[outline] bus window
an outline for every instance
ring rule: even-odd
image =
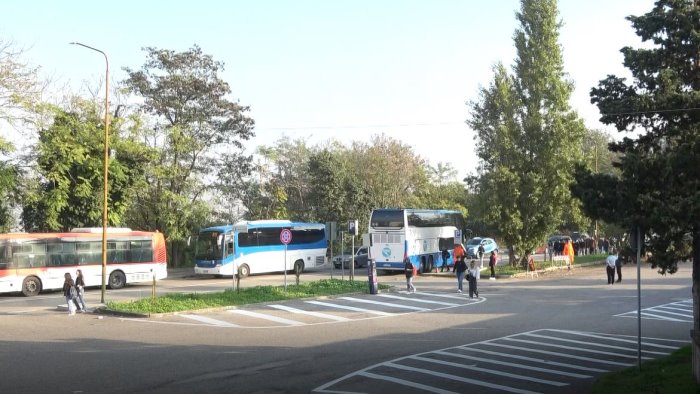
[[[226,256],[230,256],[234,254],[234,241],[233,234],[229,233],[225,236],[226,242]]]

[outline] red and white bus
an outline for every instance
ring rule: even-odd
[[[102,228],[79,228],[67,233],[10,233],[0,234],[0,293],[13,292],[21,292],[26,296],[34,296],[45,290],[61,289],[64,282],[64,275],[67,271],[75,279],[76,269],[82,270],[86,287],[102,285]],[[127,283],[159,280],[167,277],[167,262],[165,242],[162,232],[133,231],[128,228],[107,228],[107,285],[112,289],[123,288]]]

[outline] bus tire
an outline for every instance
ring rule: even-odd
[[[434,260],[432,255],[431,254],[428,258],[428,268],[427,272],[429,273],[433,271],[434,265]]]
[[[27,297],[32,296],[36,296],[41,292],[42,288],[42,284],[39,278],[34,276],[28,276],[23,280],[22,287],[22,294]]]
[[[249,266],[246,264],[242,264],[239,268],[238,273],[239,271],[239,277],[242,278],[249,276],[250,272]]]
[[[304,264],[302,260],[297,260],[294,264],[294,273],[297,274],[297,275],[302,273],[304,269]]]
[[[126,286],[126,278],[123,272],[121,271],[114,271],[110,274],[109,279],[109,288],[112,289],[120,289]]]

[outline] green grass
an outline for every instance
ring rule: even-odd
[[[520,266],[514,267],[510,266],[507,262],[496,265],[496,274],[506,276],[526,272],[525,268]],[[574,265],[579,264],[595,262],[602,262],[606,259],[607,255],[603,254],[593,254],[595,255],[575,256]],[[552,262],[548,259],[547,261],[536,261],[536,268],[540,270],[552,267],[562,267],[562,262]]]
[[[107,308],[114,311],[148,314],[153,313],[163,313],[213,308],[292,299],[359,292],[369,292],[369,286],[367,281],[347,281],[335,279],[326,279],[297,285],[288,285],[286,293],[283,286],[260,286],[240,289],[240,291],[226,290],[222,292],[210,293],[172,293],[154,298],[148,298],[127,302],[107,302]],[[389,289],[388,285],[379,284],[379,289]]]
[[[626,394],[630,393],[651,394],[679,394],[700,393],[700,386],[695,383],[692,373],[692,352],[690,344],[676,351],[667,357],[642,363],[641,371],[637,366],[625,370],[604,375],[595,382],[590,393],[596,394]]]

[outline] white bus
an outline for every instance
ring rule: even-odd
[[[216,275],[233,275],[236,269],[241,278],[253,274],[288,271],[292,269],[302,273],[304,269],[320,267],[325,264],[326,258],[327,243],[324,224],[314,223],[293,222],[286,220],[261,220],[257,221],[242,221],[235,224],[211,227],[200,230],[195,247],[195,274]],[[285,262],[285,247],[280,238],[283,229],[290,229],[292,237],[287,247]]]
[[[446,248],[450,253],[448,265],[453,265],[452,252],[455,244],[464,242],[463,235],[458,239],[454,239],[456,230],[460,230],[460,234],[464,234],[464,218],[460,212],[449,210],[406,209],[374,209],[371,214],[369,225],[370,251],[370,258],[375,260],[377,270],[404,270],[403,260],[407,256],[420,272],[427,272],[442,264],[441,251]]]
[[[0,234],[0,293],[13,292],[20,292],[27,296],[37,295],[43,290],[53,290],[62,289],[65,273],[70,273],[75,280],[77,268],[82,270],[86,287],[102,285],[102,228],[84,228],[65,233],[12,233]],[[133,231],[127,228],[107,228],[107,260],[106,283],[112,289],[122,288],[128,283],[163,279],[167,277],[167,258],[163,233],[155,232]]]

